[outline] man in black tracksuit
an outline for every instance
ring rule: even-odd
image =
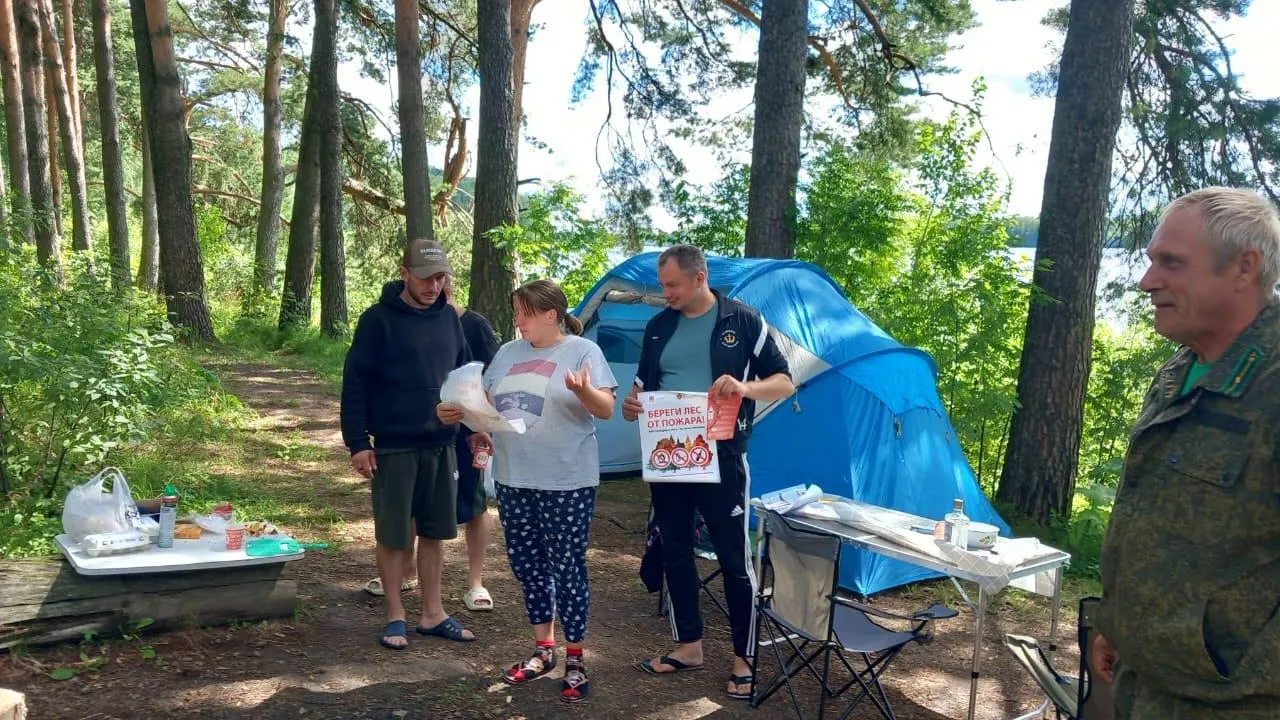
[[[401,280],[385,284],[379,302],[365,311],[358,321],[344,367],[340,414],[342,434],[356,472],[372,481],[372,502],[378,569],[386,599],[387,621],[379,643],[396,650],[407,647],[405,611],[401,598],[402,567],[418,539],[418,572],[422,587],[422,616],[416,632],[461,641],[474,640],[474,635],[444,611],[441,599],[442,541],[456,538],[457,462],[454,443],[460,427],[441,423],[436,414],[441,388],[449,372],[471,361],[471,353],[457,313],[448,304],[443,288],[451,268],[442,246],[432,241],[417,238],[408,244],[401,267]]]
[[[661,534],[663,569],[668,584],[676,647],[669,655],[642,661],[639,666],[648,673],[667,674],[703,665],[702,626],[698,600],[699,581],[694,560],[694,512],[699,511],[706,523],[723,575],[735,656],[726,693],[737,700],[750,697],[754,592],[746,523],[749,491],[746,451],[757,401],[771,402],[789,397],[794,391],[786,360],[768,332],[768,326],[756,310],[715,293],[709,286],[706,259],[701,249],[683,244],[667,249],[659,257],[659,279],[669,306],[647,323],[636,379],[622,407],[625,420],[634,421],[643,410],[638,392],[663,390],[697,392],[742,397],[734,439],[718,442],[720,483],[714,484],[650,483],[655,521]]]

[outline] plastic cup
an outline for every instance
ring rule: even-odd
[[[226,542],[225,546],[226,550],[235,551],[244,549],[244,525],[237,523],[227,526],[225,533]]]

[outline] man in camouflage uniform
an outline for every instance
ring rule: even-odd
[[[1280,309],[1274,289],[1280,273],[1280,218],[1273,207],[1254,192],[1210,187],[1178,198],[1166,210],[1147,250],[1152,265],[1139,285],[1155,305],[1155,331],[1183,346],[1159,371],[1136,422],[1102,556],[1103,602],[1099,619],[1100,636],[1091,649],[1091,664],[1102,681],[1115,680],[1116,717],[1132,720],[1274,720],[1280,716]]]

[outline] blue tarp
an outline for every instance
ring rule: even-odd
[[[710,257],[708,261],[712,287],[759,310],[774,331],[822,361],[816,374],[802,379],[795,396],[758,419],[748,452],[752,497],[801,483],[814,483],[831,493],[940,520],[950,510],[953,498],[963,498],[969,518],[998,526],[1005,537],[1011,531],[982,492],[936,391],[936,366],[928,353],[901,345],[850,304],[840,287],[820,268],[801,261]],[[656,252],[638,255],[613,268],[586,296],[575,312],[588,326],[587,336],[599,342],[622,388],[627,388],[635,372],[644,324],[659,309],[647,304],[604,301],[603,294],[614,288],[659,296]],[[844,553],[841,585],[866,595],[938,575],[864,550]],[[603,472],[639,472],[639,432],[617,412],[610,421],[598,423]]]

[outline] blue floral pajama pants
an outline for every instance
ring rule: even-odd
[[[551,622],[558,614],[566,642],[574,644],[581,643],[585,634],[590,598],[586,553],[597,488],[591,487],[568,491],[539,490],[509,487],[499,483],[496,490],[509,561],[514,575],[523,587],[524,600],[530,624],[535,625]]]

